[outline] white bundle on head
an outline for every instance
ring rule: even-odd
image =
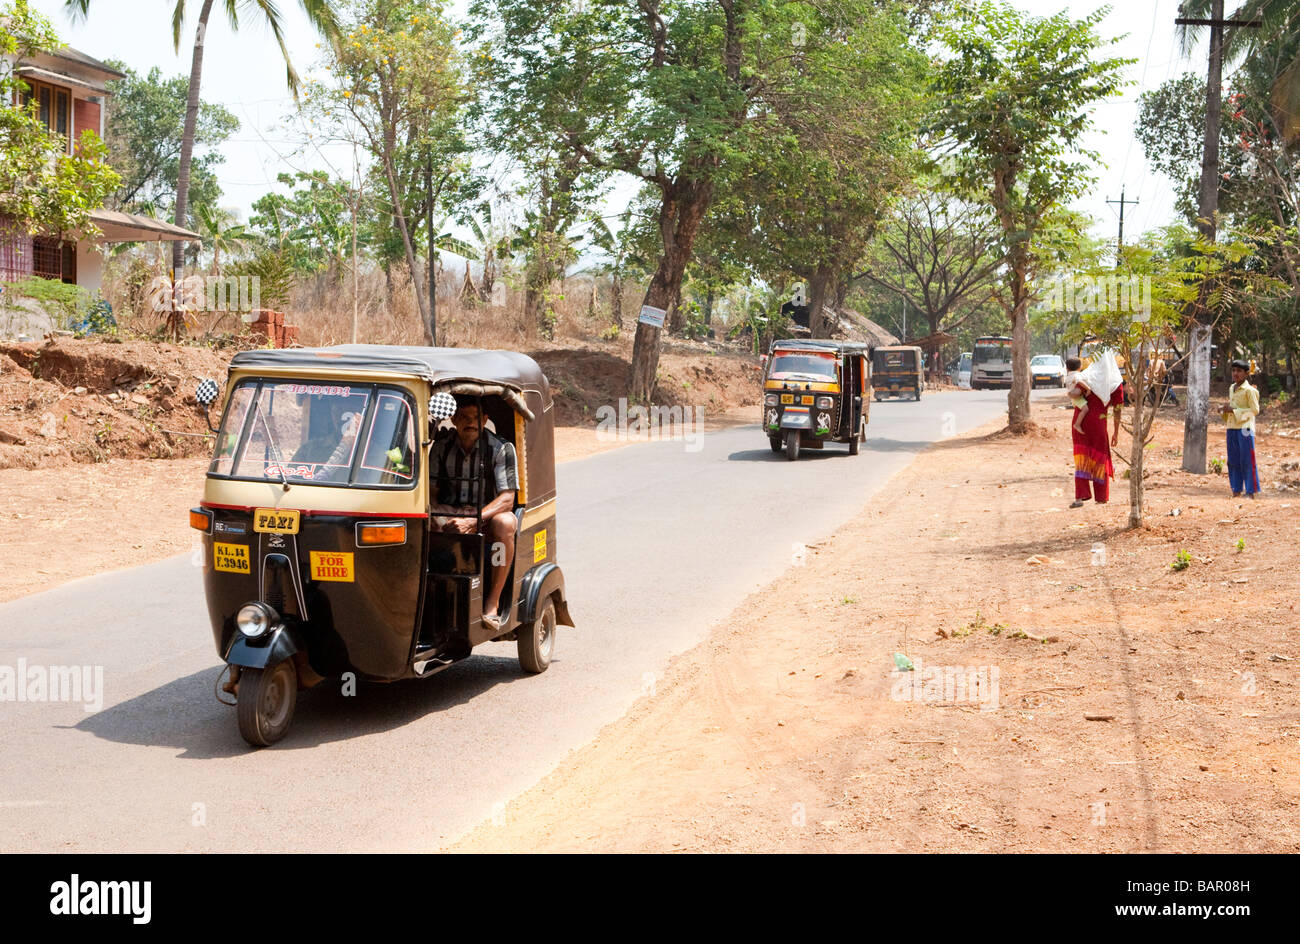
[[[1115,352],[1108,349],[1099,354],[1088,367],[1078,373],[1077,379],[1102,401],[1106,402],[1122,382],[1122,376]]]

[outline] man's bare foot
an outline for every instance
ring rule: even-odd
[[[492,629],[496,629],[500,627],[501,621],[499,616],[494,609],[490,612],[485,612],[482,616],[482,621]]]

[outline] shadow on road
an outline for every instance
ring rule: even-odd
[[[327,679],[311,691],[299,691],[293,726],[273,750],[309,749],[323,744],[396,729],[436,713],[461,705],[497,686],[527,680],[515,658],[476,655],[429,678],[387,683],[356,682],[355,695],[344,696],[340,679]],[[98,713],[75,725],[75,729],[118,743],[180,748],[182,758],[203,760],[239,756],[252,750],[238,734],[235,709],[222,706],[214,697],[214,683],[222,667],[216,666],[171,682]]]

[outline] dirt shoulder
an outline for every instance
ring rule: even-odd
[[[932,447],[889,483],[853,521],[773,584],[752,595],[699,647],[675,659],[631,712],[507,807],[499,825],[485,824],[450,848],[454,851],[1300,851],[1300,699],[1294,587],[1295,545],[1300,499],[1275,484],[1295,481],[1300,442],[1262,435],[1259,456],[1265,495],[1256,502],[1233,500],[1224,475],[1193,476],[1178,471],[1181,421],[1162,418],[1150,460],[1148,528],[1127,532],[1127,481],[1115,481],[1112,504],[1071,510],[1072,469],[1065,411],[1039,407],[1035,416],[1051,433],[1017,439],[981,431]],[[1211,455],[1222,455],[1222,428],[1211,428]],[[1185,571],[1170,569],[1180,549],[1192,558]],[[904,656],[913,670],[895,671]]]

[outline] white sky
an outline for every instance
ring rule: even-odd
[[[285,86],[283,62],[269,32],[249,13],[238,34],[232,32],[223,16],[215,9],[207,38],[202,84],[202,99],[221,103],[240,118],[243,128],[224,145],[225,162],[216,169],[228,205],[247,217],[252,201],[274,188],[277,172],[323,168],[329,159],[334,171],[350,177],[351,151],[339,148],[304,153],[289,118],[294,106]],[[1172,220],[1172,183],[1147,168],[1142,149],[1132,135],[1139,93],[1185,71],[1204,72],[1204,46],[1187,59],[1179,57],[1174,22],[1178,0],[1128,0],[1117,4],[1100,26],[1103,36],[1127,35],[1114,49],[1115,54],[1139,60],[1128,72],[1135,84],[1097,109],[1097,130],[1087,144],[1100,153],[1105,166],[1098,170],[1096,188],[1077,206],[1097,219],[1097,235],[1114,237],[1116,217],[1106,198],[1119,198],[1121,185],[1141,203],[1126,210],[1125,241]],[[142,74],[156,65],[167,75],[188,74],[194,26],[191,17],[200,4],[193,1],[179,55],[173,48],[170,25],[173,0],[97,0],[85,22],[72,23],[61,0],[32,0],[31,5],[51,17],[66,43],[99,59],[119,58]],[[318,55],[317,39],[295,0],[279,4],[286,24],[287,44],[299,74],[307,74]],[[1039,16],[1065,9],[1077,19],[1101,6],[1092,0],[1013,0],[1018,7]],[[463,10],[465,0],[456,0],[450,8]]]

